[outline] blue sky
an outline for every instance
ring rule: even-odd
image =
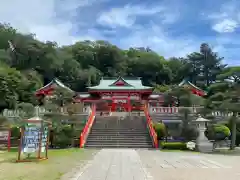
[[[149,47],[167,58],[174,56],[181,57],[193,51],[198,51],[201,43],[206,42],[210,44],[213,49],[220,53],[219,55],[225,57],[225,63],[232,65],[240,65],[240,1],[234,0],[210,0],[154,0],[147,0],[143,1],[137,0],[123,0],[119,1],[107,0],[15,0],[9,0],[1,3],[0,12],[0,22],[8,22],[24,33],[34,33],[38,39],[44,41],[48,40],[55,41],[61,45],[66,45],[83,40],[106,40],[122,48],[126,49],[130,47]]]

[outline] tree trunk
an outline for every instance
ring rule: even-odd
[[[72,147],[74,148],[75,144],[75,135],[74,137],[75,133],[75,128],[74,124],[71,124],[72,133],[72,137],[71,146]]]
[[[234,113],[232,119],[232,128],[231,129],[232,131],[231,134],[232,132],[231,137],[231,141],[230,150],[234,150],[236,145],[236,113]]]

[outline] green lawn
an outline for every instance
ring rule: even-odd
[[[36,162],[20,163],[16,163],[17,152],[14,150],[11,152],[6,152],[0,153],[0,167],[1,171],[0,180],[55,180],[59,179],[64,174],[72,170],[74,167],[82,164],[92,157],[92,155],[96,152],[95,150],[73,149],[67,149],[63,150],[49,150],[49,159],[44,161]]]

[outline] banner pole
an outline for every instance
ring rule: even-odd
[[[11,127],[9,127],[8,140],[8,152],[10,152],[11,148]]]
[[[23,141],[24,129],[22,126],[20,129],[21,130],[21,134],[19,143],[18,152],[18,161],[20,161],[21,157],[21,151],[23,142],[21,141]]]

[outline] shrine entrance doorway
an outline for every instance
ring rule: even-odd
[[[111,107],[111,111],[113,112],[118,111],[116,112],[121,112],[125,111],[126,112],[131,111],[131,106],[128,99],[113,99],[112,102]]]

